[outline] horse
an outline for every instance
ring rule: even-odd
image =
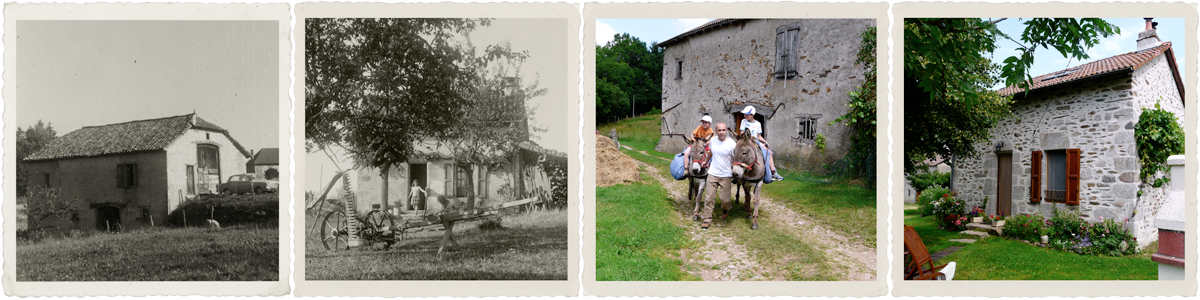
[[[708,149],[706,141],[702,139],[695,139],[692,143],[689,154],[691,162],[687,162],[688,192],[688,200],[694,202],[693,221],[700,221],[700,210],[703,206],[702,202],[708,174],[708,168],[711,162],[711,151]]]
[[[759,146],[752,138],[748,132],[743,132],[738,137],[732,159],[732,173],[735,188],[740,187],[739,196],[743,190],[747,197],[743,207],[750,215],[752,223],[751,229],[758,229],[759,200],[764,177],[770,175],[766,171],[764,155]],[[750,209],[753,202],[753,210]]]

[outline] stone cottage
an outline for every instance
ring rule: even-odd
[[[956,167],[954,186],[959,195],[968,201],[968,207],[979,206],[986,197],[988,213],[1052,215],[1054,209],[1080,210],[1084,217],[1094,222],[1101,218],[1128,221],[1127,226],[1143,247],[1156,239],[1155,217],[1162,205],[1167,187],[1154,188],[1139,177],[1140,166],[1134,136],[1134,126],[1144,109],[1153,109],[1157,103],[1178,117],[1177,122],[1182,126],[1184,122],[1184,87],[1170,42],[1161,42],[1148,21],[1146,31],[1139,33],[1137,50],[1033,78],[1029,94],[1014,87],[1000,89],[1000,94],[1014,96],[1013,117],[1000,121],[991,131],[992,141],[975,145],[983,155],[977,158],[962,158]]]
[[[255,175],[255,178],[273,180],[279,180],[279,148],[263,148],[258,152],[253,154],[250,160],[246,162],[246,173]],[[267,176],[268,170],[274,170],[271,172],[274,176]]]
[[[74,229],[119,230],[150,226],[152,219],[159,224],[165,223],[169,213],[187,199],[203,194],[217,194],[217,185],[230,175],[240,174],[250,153],[232,137],[228,131],[193,114],[81,128],[53,140],[42,149],[25,159],[29,166],[29,184],[60,188],[61,196],[76,199],[77,215],[67,219],[44,221],[42,226],[55,226],[50,231],[61,231]]]
[[[737,127],[741,109],[748,105],[757,108],[755,118],[763,124],[763,134],[774,150],[777,165],[781,168],[810,171],[819,170],[823,164],[830,164],[845,156],[850,147],[850,129],[842,123],[828,124],[848,111],[849,92],[855,90],[863,82],[864,67],[855,63],[863,31],[876,25],[875,19],[718,19],[657,44],[665,49],[662,85],[662,136],[656,150],[669,153],[680,152],[686,145],[684,138],[697,126],[702,115],[710,115],[716,122],[725,122],[731,127]],[[818,139],[824,139],[826,148],[824,154],[815,147]]]

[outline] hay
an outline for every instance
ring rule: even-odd
[[[639,169],[637,163],[630,157],[619,151],[614,143],[610,138],[596,134],[596,181],[597,187],[604,187],[631,182],[639,181]]]

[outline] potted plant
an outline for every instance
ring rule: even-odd
[[[968,214],[970,215],[972,219],[972,223],[982,223],[985,221],[984,218],[984,210],[978,207],[976,207],[972,209],[972,211]]]
[[[991,216],[993,226],[998,227],[1003,227],[1005,223],[1005,217],[1003,213],[999,213],[999,214]]]
[[[1040,229],[1039,231],[1040,235],[1040,240],[1042,244],[1048,244],[1049,242],[1049,236],[1052,230],[1052,226],[1051,228],[1052,223],[1049,222],[1049,220],[1045,220],[1043,225]]]

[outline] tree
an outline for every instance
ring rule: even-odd
[[[1028,72],[1034,61],[1034,53],[1039,48],[1054,49],[1064,56],[1080,60],[1089,59],[1085,51],[1101,39],[1120,32],[1118,28],[1100,19],[1058,19],[1036,18],[1023,22],[1026,26],[1019,42],[1018,55],[1007,58],[1002,66],[992,63],[987,57],[996,51],[996,38],[1013,39],[996,28],[996,23],[1006,20],[916,18],[905,19],[904,34],[905,160],[905,172],[911,174],[918,163],[939,157],[946,158],[956,156],[975,157],[979,154],[974,145],[991,139],[989,129],[1001,119],[1010,116],[1011,96],[1002,96],[989,88],[1002,80],[1006,85],[1024,87],[1032,77]]]
[[[613,117],[628,116],[632,113],[645,113],[661,105],[661,88],[664,51],[653,43],[649,44],[626,33],[614,34],[614,40],[604,45],[600,45],[596,47],[597,109],[597,120],[607,120]],[[605,86],[601,87],[600,81],[605,82]]]
[[[270,168],[264,171],[264,175],[265,179],[271,180],[274,179],[278,179],[279,177],[279,172],[276,168]]]
[[[23,130],[18,126],[16,148],[17,174],[16,179],[18,196],[25,196],[28,190],[28,166],[23,160],[32,154],[40,150],[51,142],[56,137],[57,133],[49,123],[44,123],[40,120],[34,125]]]
[[[59,188],[53,188],[42,186],[30,186],[27,191],[28,198],[24,209],[30,223],[30,229],[36,229],[41,228],[43,221],[53,218],[62,218],[73,217],[78,211],[74,204],[78,198],[70,198],[62,196]]]
[[[860,34],[860,46],[855,63],[864,66],[864,80],[857,90],[849,92],[850,99],[847,104],[850,108],[846,113],[829,123],[845,122],[853,131],[850,150],[844,160],[848,165],[847,171],[851,174],[860,178],[866,178],[870,184],[874,185],[876,152],[877,86],[877,71],[876,58],[877,28],[871,27]]]

